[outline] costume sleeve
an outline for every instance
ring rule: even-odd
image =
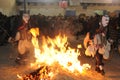
[[[109,26],[107,26],[107,28],[106,32],[107,30],[106,35],[106,36],[107,41],[110,37],[110,33]]]

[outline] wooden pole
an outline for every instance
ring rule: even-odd
[[[26,0],[24,0],[24,13],[26,13]]]

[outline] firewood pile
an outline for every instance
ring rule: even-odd
[[[28,74],[27,74],[21,78],[23,79],[21,80],[50,80],[50,75],[49,77],[50,69],[48,66],[41,66],[41,67]]]

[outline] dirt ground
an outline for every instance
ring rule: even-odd
[[[105,76],[103,76],[95,71],[94,68],[95,67],[94,64],[94,58],[86,57],[87,56],[79,57],[80,60],[83,60],[83,62],[87,62],[90,63],[91,67],[92,66],[90,70],[89,69],[86,73],[82,74],[79,74],[81,75],[77,76],[71,73],[67,73],[64,71],[60,71],[60,73],[55,76],[57,77],[53,80],[120,80],[120,55],[117,51],[113,50],[110,53],[110,59],[108,60],[104,60],[105,65],[104,68],[106,73]],[[11,44],[6,44],[8,45],[0,46],[0,80],[20,80],[17,78],[17,74],[21,74],[26,72],[30,70],[29,69],[28,66],[24,66],[24,65],[22,66],[18,65],[14,62],[17,55],[16,47],[15,49]],[[74,40],[73,42],[75,44],[76,44]]]

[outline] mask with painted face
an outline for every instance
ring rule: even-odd
[[[102,19],[101,22],[103,26],[104,27],[108,26],[109,20],[109,16],[108,15],[104,15],[103,17],[102,15]]]
[[[23,21],[24,19],[25,23],[29,23],[28,22],[30,18],[29,14],[23,14]]]

